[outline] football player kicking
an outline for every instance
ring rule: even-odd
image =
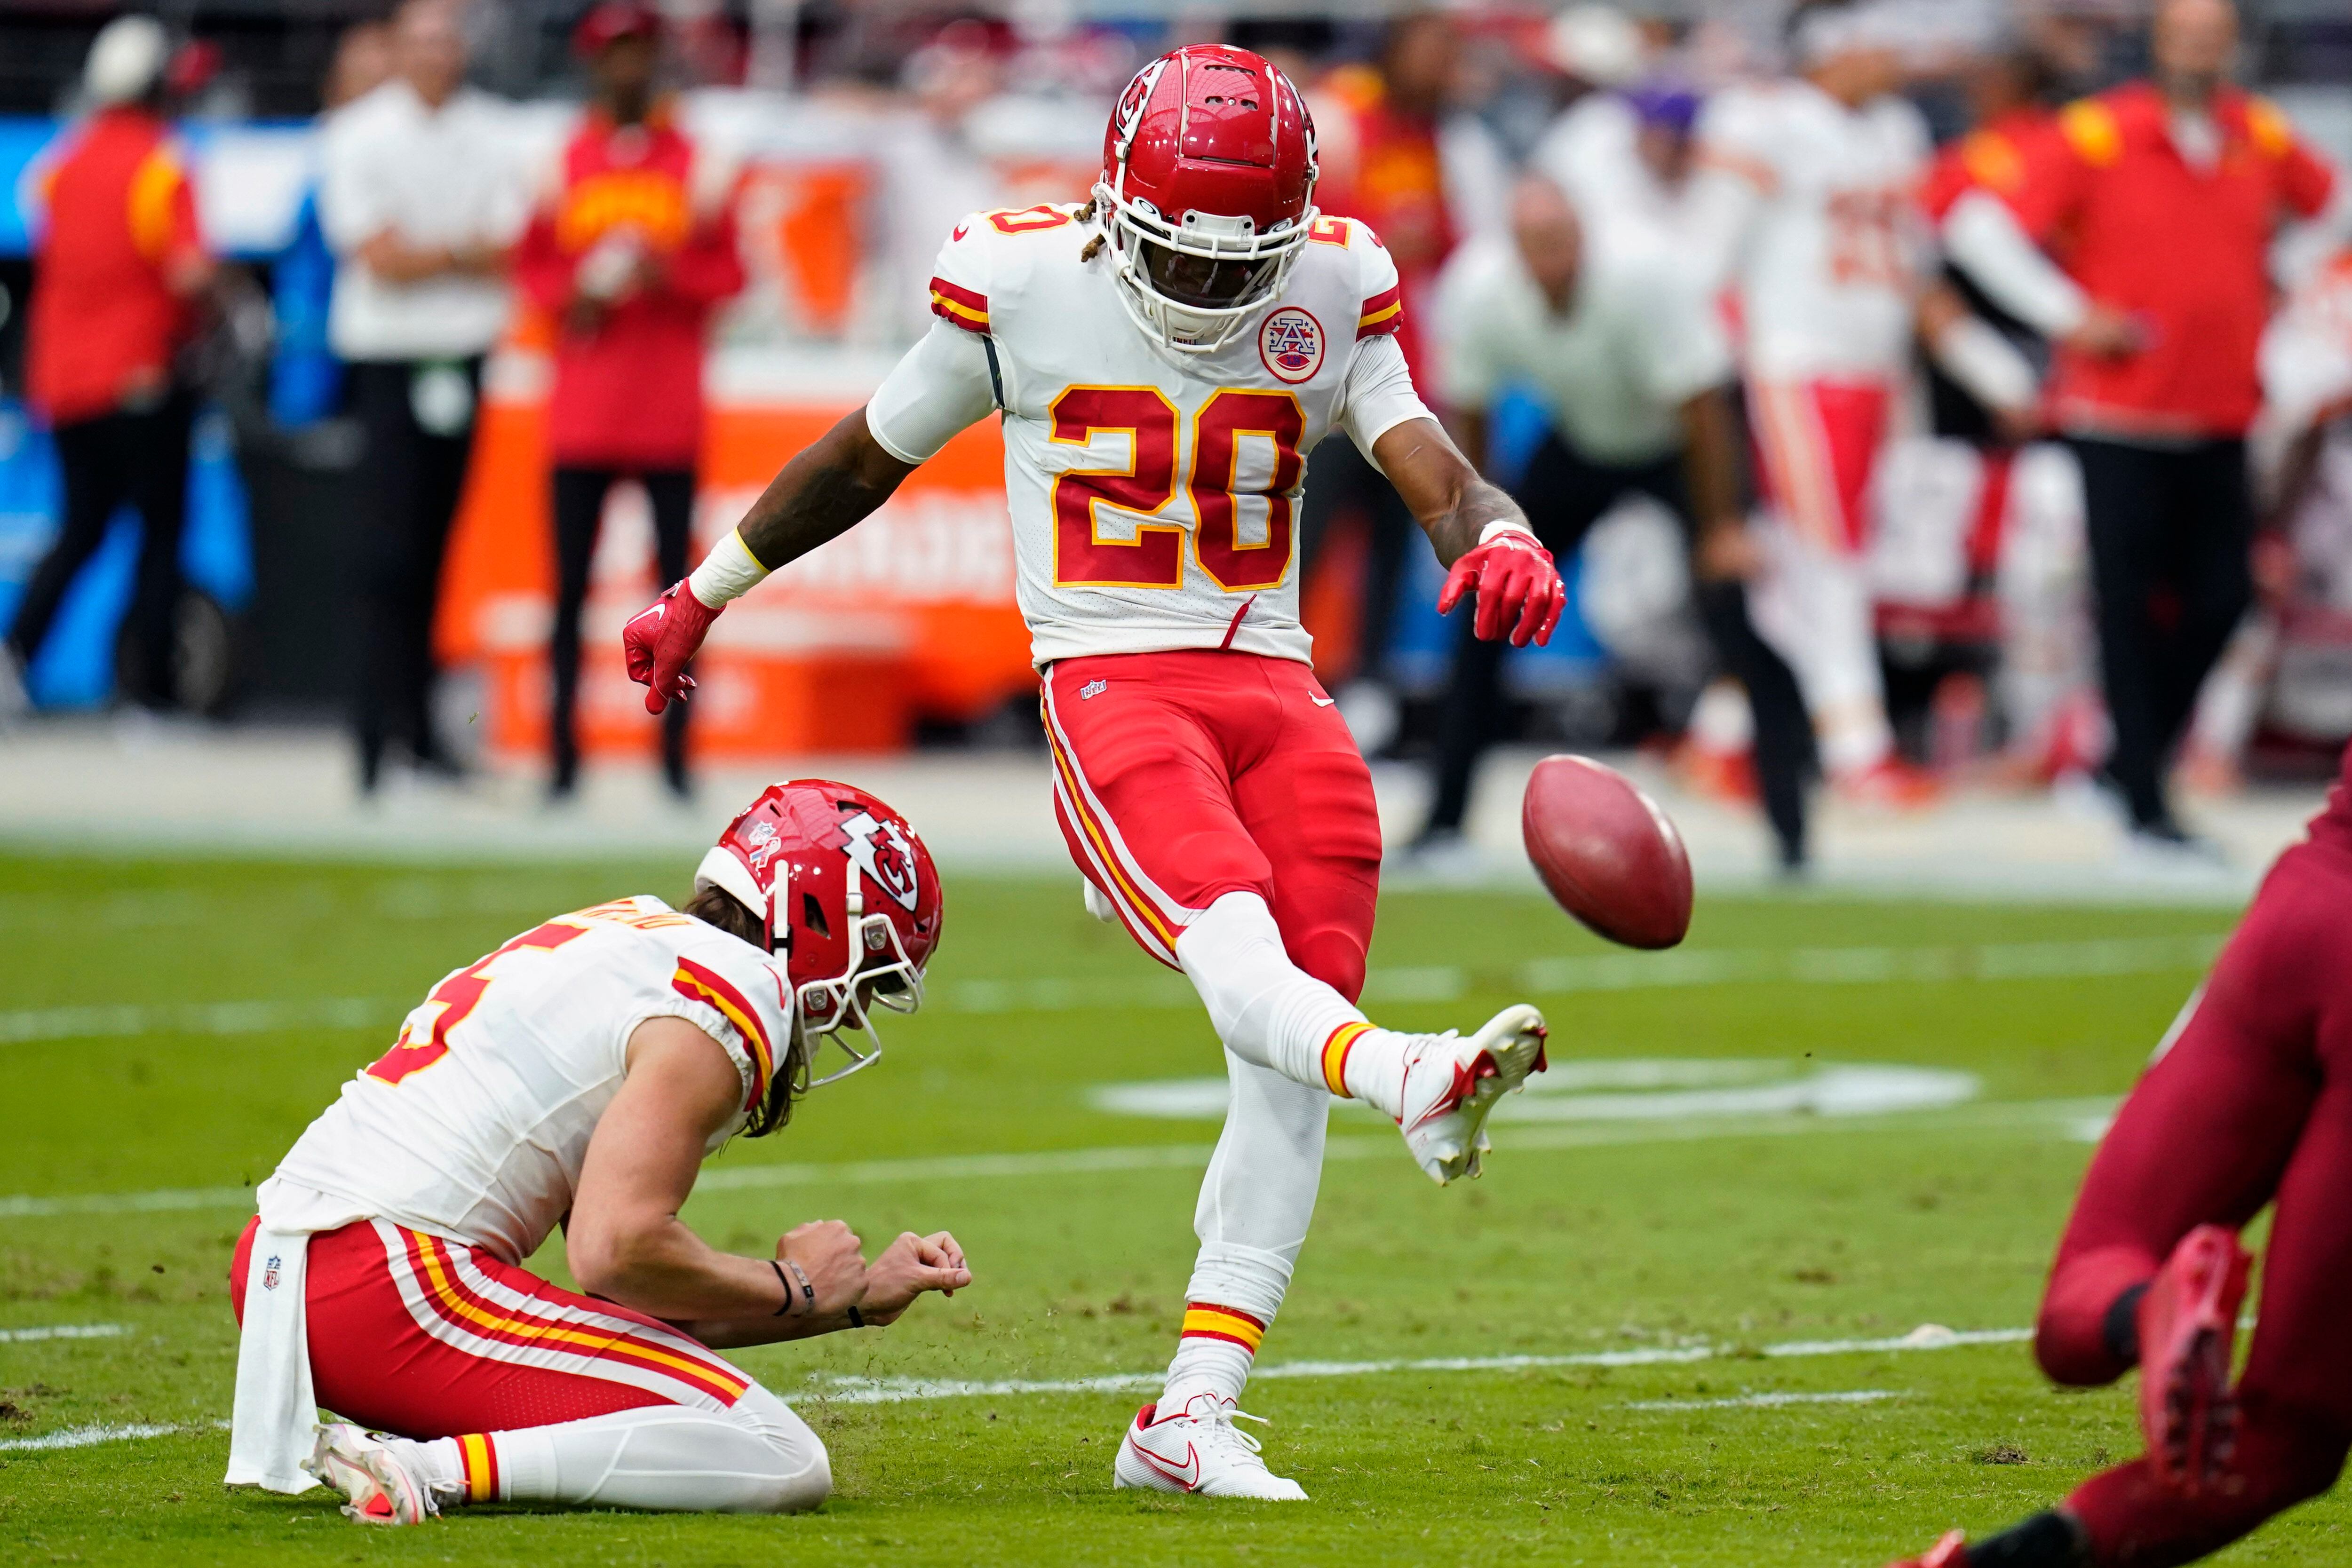
[[[2352,747],[2326,808],[2273,865],[2244,919],[2124,1105],[2094,1159],[2061,1245],[2036,1328],[2036,1357],[2057,1383],[2106,1385],[2137,1364],[2145,1456],[2090,1478],[2059,1507],[1972,1545],[1957,1531],[1905,1568],[2161,1568],[2199,1560],[2335,1483],[2352,1441],[2352,1357],[2344,1331],[2345,1301],[2352,1287]],[[2264,1205],[2274,1202],[2260,1312],[2244,1372],[2231,1385],[2232,1348],[2251,1264],[2237,1234]]]
[[[393,1049],[353,1078],[264,1183],[229,1276],[241,1333],[228,1481],[294,1493],[324,1480],[362,1523],[413,1524],[460,1504],[503,1501],[677,1510],[799,1511],[823,1502],[832,1483],[824,1445],[784,1403],[712,1351],[890,1323],[924,1291],[953,1291],[971,1280],[953,1237],[902,1235],[866,1264],[858,1238],[838,1220],[799,1225],[767,1260],[718,1252],[677,1219],[702,1160],[740,1132],[761,1137],[782,1128],[827,1040],[851,1059],[821,1084],[874,1060],[873,1005],[913,1011],[940,930],[941,894],[928,855],[905,821],[871,796],[833,782],[798,781],[766,789],[705,856],[683,912],[642,894],[555,917],[446,977],[409,1015]],[[579,1295],[520,1267],[560,1223]],[[318,1424],[321,1404],[352,1423]]]
[[[1001,410],[1021,603],[1042,677],[1057,816],[1094,908],[1194,983],[1227,1051],[1232,1104],[1195,1212],[1201,1249],[1165,1392],[1131,1424],[1115,1460],[1118,1484],[1272,1500],[1304,1498],[1299,1486],[1271,1474],[1233,1416],[1254,1356],[1286,1291],[1316,1199],[1330,1094],[1359,1097],[1398,1122],[1412,1157],[1439,1184],[1477,1172],[1491,1107],[1542,1063],[1544,1020],[1531,1007],[1507,1009],[1467,1039],[1382,1030],[1358,1011],[1382,845],[1369,772],[1309,664],[1296,569],[1296,505],[1307,453],[1341,428],[1397,486],[1451,568],[1440,610],[1475,590],[1480,636],[1546,641],[1564,603],[1560,577],[1514,504],[1465,462],[1420,402],[1394,339],[1401,310],[1396,267],[1363,224],[1318,214],[1314,131],[1295,86],[1256,54],[1194,45],[1153,60],[1126,88],[1107,131],[1103,172],[1089,203],[972,215],[946,242],[929,288],[937,321],[867,403],[790,462],[730,536],[625,631],[628,665],[656,712],[692,685],[684,668],[726,602],[858,522],[958,432]]]

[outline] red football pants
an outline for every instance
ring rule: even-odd
[[[2037,1330],[2037,1357],[2060,1383],[2105,1384],[2126,1370],[2104,1340],[2105,1316],[2123,1291],[2149,1281],[2183,1235],[2200,1223],[2242,1226],[2273,1199],[2276,1207],[2261,1278],[2259,1319],[2240,1387],[2243,1424],[2237,1451],[2221,1484],[2186,1499],[2158,1490],[2145,1458],[2095,1476],[2067,1503],[2090,1531],[2098,1563],[2152,1568],[2194,1561],[2247,1532],[2269,1516],[2332,1486],[2352,1441],[2352,1336],[2346,1333],[2346,1301],[2352,1297],[2352,854],[2330,842],[2305,842],[2282,855],[2165,1051],[2132,1092],[2095,1157],[2058,1253]]]
[[[1783,382],[1758,381],[1747,389],[1757,469],[1766,497],[1793,529],[1827,552],[1848,555],[1859,553],[1869,537],[1868,498],[1871,482],[1887,434],[1893,394],[1885,382]]]
[[[376,1219],[312,1236],[308,1251],[306,1308],[315,1394],[320,1405],[359,1425],[421,1439],[538,1427],[651,1406],[676,1405],[722,1412],[734,1406],[752,1379],[680,1332],[632,1309],[568,1291],[478,1249]],[[257,1218],[239,1239],[230,1269],[231,1304],[240,1322]]]
[[[1065,659],[1047,669],[1042,706],[1055,763],[1055,810],[1074,860],[1144,950],[1175,968],[1177,936],[1220,895],[1239,890],[1256,894],[1268,904],[1292,962],[1352,1001],[1360,994],[1375,911],[1381,839],[1370,773],[1333,705],[1306,664],[1227,651],[1187,650]]]

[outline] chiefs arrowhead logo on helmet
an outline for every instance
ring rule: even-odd
[[[826,780],[799,779],[770,787],[731,822],[697,872],[696,888],[719,887],[764,920],[771,952],[782,958],[793,991],[795,1029],[806,1042],[801,1066],[812,1088],[864,1066],[880,1054],[872,1007],[911,1012],[921,1004],[924,969],[940,938],[943,909],[940,883],[927,850],[907,821],[882,800],[855,787]],[[817,1048],[829,1040],[852,1059],[846,1066],[818,1077],[808,1065]],[[869,1048],[861,1051],[844,1032],[866,1034]]]
[[[897,821],[880,821],[866,813],[861,812],[842,821],[841,827],[848,841],[845,847],[851,862],[904,909],[911,913],[915,909],[919,890],[919,879],[903,829]]]

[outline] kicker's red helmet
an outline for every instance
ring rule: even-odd
[[[809,1087],[833,1081],[871,1062],[881,1052],[871,1009],[876,1004],[901,1012],[914,1012],[922,1000],[923,972],[940,936],[943,904],[940,884],[928,851],[905,819],[876,797],[854,787],[826,780],[799,779],[771,786],[734,820],[698,868],[695,888],[719,887],[765,920],[772,951],[783,955],[795,994],[797,1023],[807,1043],[804,1064],[828,1039],[852,1060],[822,1077],[808,1064]],[[844,1030],[865,1033],[869,1048],[863,1052],[842,1037]]]
[[[1111,250],[1128,311],[1145,332],[1178,352],[1208,353],[1223,347],[1278,295],[1313,223],[1317,161],[1312,120],[1297,88],[1280,70],[1254,52],[1223,46],[1191,44],[1147,64],[1123,92],[1107,130],[1102,173],[1094,192],[1096,211]]]

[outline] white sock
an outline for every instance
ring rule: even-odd
[[[437,1510],[459,1505],[468,1500],[466,1470],[457,1438],[444,1438],[420,1442],[387,1435],[383,1440],[424,1484]]]
[[[478,1442],[488,1451],[497,1500],[690,1511],[786,1512],[815,1508],[830,1491],[829,1458],[820,1439],[774,1395],[754,1385],[725,1413],[684,1406],[652,1406],[537,1427],[515,1429],[455,1440],[462,1449]]]
[[[1329,1102],[1322,1088],[1299,1083],[1227,1051],[1232,1094],[1227,1119],[1196,1206],[1195,1228],[1202,1244],[1187,1290],[1187,1307],[1178,1349],[1170,1365],[1160,1406],[1173,1412],[1202,1393],[1235,1402],[1246,1383],[1259,1343],[1278,1312],[1309,1225],[1319,1180]]]
[[[1177,956],[1201,996],[1222,1041],[1238,1057],[1303,1084],[1367,1100],[1393,1118],[1401,1113],[1406,1037],[1375,1028],[1333,988],[1301,970],[1290,960],[1271,912],[1257,894],[1236,891],[1219,897],[1178,936]]]

